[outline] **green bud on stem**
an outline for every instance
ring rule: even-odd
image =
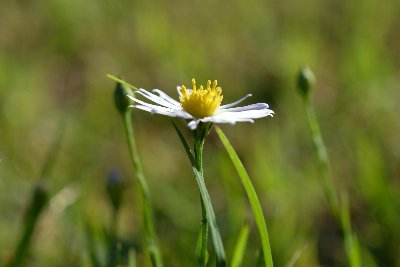
[[[118,172],[114,170],[109,173],[109,174],[107,178],[106,187],[107,193],[114,210],[119,210],[120,207],[122,202],[122,194],[124,190],[125,186],[125,184],[119,172]]]
[[[309,94],[310,89],[311,89],[315,82],[315,77],[312,71],[306,66],[304,67],[302,67],[299,73],[297,80],[297,85],[300,92],[303,96],[308,96]]]
[[[131,89],[125,86],[118,82],[117,81],[116,87],[114,93],[114,99],[115,105],[118,111],[122,114],[124,114],[128,109],[130,104],[130,100],[128,97],[128,95],[132,95],[133,94]]]

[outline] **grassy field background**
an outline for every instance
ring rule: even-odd
[[[262,204],[268,225],[275,266],[285,266],[298,250],[304,250],[296,266],[347,266],[340,231],[329,214],[302,102],[295,85],[298,69],[305,64],[309,65],[317,77],[312,99],[332,164],[334,181],[338,189],[349,194],[353,226],[362,246],[363,266],[400,266],[400,50],[400,1],[386,0],[317,1],[313,0],[287,1],[256,0],[240,1],[160,1],[154,0],[120,1],[70,0],[24,1],[2,0],[0,12],[0,265],[12,256],[20,235],[33,187],[40,183],[49,191],[50,201],[37,225],[26,266],[90,266],[86,225],[91,227],[100,255],[105,256],[104,237],[111,220],[111,207],[106,195],[105,185],[110,173],[118,172],[127,184],[118,225],[118,235],[137,246],[138,266],[151,266],[142,248],[141,200],[130,163],[122,123],[113,103],[114,83],[105,74],[118,75],[134,85],[148,89],[158,88],[176,97],[176,85],[189,85],[192,78],[203,84],[208,79],[217,79],[224,92],[224,103],[229,103],[250,92],[254,94],[249,102],[267,102],[275,112],[274,118],[258,120],[254,123],[221,126],[244,163],[254,183]],[[169,119],[134,110],[133,118],[136,141],[148,180],[155,213],[157,231],[166,266],[195,266],[195,248],[200,218],[198,190],[189,162]],[[212,132],[205,145],[205,176],[229,259],[241,226],[247,221],[252,226],[244,266],[253,266],[261,245],[245,195],[233,167],[216,134]],[[53,167],[43,178],[41,174],[50,147],[59,134],[64,129]],[[184,130],[184,121],[178,123]]]

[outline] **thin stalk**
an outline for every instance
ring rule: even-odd
[[[312,105],[308,96],[305,96],[304,99],[305,106],[308,125],[311,133],[313,144],[317,154],[319,166],[321,170],[324,186],[325,193],[328,201],[329,206],[333,215],[334,215],[336,219],[339,219],[339,204],[337,195],[336,191],[331,175],[330,165],[328,155],[325,146],[323,142],[322,137],[317,119]]]
[[[43,212],[48,202],[48,195],[47,191],[43,186],[39,184],[34,188],[31,201],[24,220],[24,226],[23,233],[20,239],[16,248],[14,256],[9,263],[4,266],[8,267],[16,267],[23,266],[28,255],[30,243],[40,216]]]
[[[202,171],[203,170],[201,161],[200,167],[196,161],[196,157],[202,158],[202,145],[211,128],[211,124],[205,125],[201,123],[194,133],[195,143],[195,147],[197,151],[195,151],[194,156],[190,149],[190,148],[183,135],[175,124],[173,125],[182,143],[189,158],[199,189],[206,217],[208,226],[209,227],[216,256],[216,267],[226,267],[226,260],[224,248],[220,234],[217,226],[215,213],[212,206],[211,200],[206,187],[203,174],[199,171],[199,167]],[[198,141],[202,140],[200,143],[196,143],[196,139]],[[201,242],[198,242],[198,245],[201,245]]]
[[[117,266],[118,262],[119,253],[118,248],[117,226],[118,224],[118,209],[113,209],[112,214],[112,216],[110,224],[110,228],[109,247],[109,251],[107,267],[112,267]]]
[[[207,214],[205,208],[204,202],[200,194],[201,207],[202,211],[201,228],[199,248],[198,262],[200,267],[205,267],[207,263],[207,253],[208,231],[208,225]],[[204,177],[203,165],[202,154],[203,154],[204,140],[197,140],[197,138],[196,137],[194,148],[195,154],[195,158],[196,166],[202,177],[203,176]]]
[[[159,267],[163,266],[160,252],[154,226],[152,209],[150,199],[148,186],[144,175],[142,166],[138,156],[138,152],[137,151],[133,133],[133,129],[130,115],[131,115],[130,111],[127,111],[122,114],[123,118],[124,126],[128,144],[129,151],[132,163],[134,168],[136,172],[136,176],[142,196],[143,200],[143,210],[146,239],[147,245],[149,250],[151,262],[154,267]]]
[[[238,239],[235,246],[230,267],[240,267],[242,264],[245,252],[248,239],[250,230],[248,224],[246,223],[242,228],[239,234]]]
[[[348,259],[349,266],[354,267],[361,267],[361,262],[359,252],[359,247],[356,235],[352,231],[347,199],[342,200],[341,206],[338,199],[338,194],[333,182],[328,155],[322,137],[313,106],[308,95],[307,94],[304,98],[307,120],[312,137],[314,147],[317,153],[318,162],[321,169],[325,192],[331,212],[339,225],[341,226],[344,237],[344,244]]]
[[[31,201],[25,215],[23,232],[15,250],[14,255],[11,259],[5,266],[8,267],[18,267],[24,265],[29,252],[29,247],[39,219],[42,213],[44,212],[49,200],[49,194],[44,182],[44,179],[49,176],[54,167],[61,143],[65,127],[65,121],[61,120],[59,129],[47,153],[46,159],[41,170],[40,179],[33,189]]]

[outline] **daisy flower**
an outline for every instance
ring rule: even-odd
[[[266,103],[259,103],[238,107],[234,107],[246,99],[251,96],[251,93],[238,100],[229,104],[221,105],[223,97],[221,87],[217,87],[217,79],[212,84],[208,79],[206,89],[202,85],[197,89],[194,77],[192,80],[192,89],[187,89],[184,85],[176,87],[179,95],[179,102],[169,96],[160,90],[154,89],[150,92],[142,88],[138,90],[134,91],[134,96],[127,96],[135,103],[131,107],[143,110],[155,114],[159,114],[174,117],[179,117],[188,120],[188,127],[192,130],[196,129],[200,122],[223,123],[235,124],[237,122],[254,122],[254,119],[270,116],[272,117],[274,113]],[[137,98],[136,95],[139,95],[151,101],[151,104]]]

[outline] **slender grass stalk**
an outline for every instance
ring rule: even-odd
[[[287,264],[286,267],[294,267],[297,262],[304,251],[306,249],[307,245],[306,244],[304,245],[295,252]]]
[[[136,258],[136,253],[135,249],[131,249],[129,253],[128,260],[128,267],[137,267]]]
[[[116,267],[118,264],[119,253],[118,244],[117,230],[118,220],[118,211],[117,209],[113,209],[112,216],[110,224],[108,246],[109,246],[108,251],[108,257],[106,266],[109,267]]]
[[[201,208],[202,212],[201,228],[199,241],[198,256],[198,262],[200,267],[205,267],[207,263],[207,254],[208,232],[208,226],[207,213],[205,209],[205,205],[202,197],[200,194]],[[204,178],[203,162],[203,158],[202,153],[203,155],[204,140],[200,137],[195,137],[194,154],[195,156],[196,168]]]
[[[16,267],[23,266],[27,256],[30,243],[31,243],[32,236],[36,228],[37,223],[39,218],[48,202],[48,194],[46,189],[40,184],[34,187],[31,201],[24,220],[24,228],[23,233],[20,239],[16,248],[14,256],[9,263],[4,266],[9,267]]]
[[[113,267],[118,265],[118,261],[121,255],[121,252],[119,248],[120,242],[118,236],[118,223],[120,207],[122,202],[122,197],[124,188],[124,184],[122,178],[117,171],[112,171],[107,178],[106,187],[107,192],[110,202],[112,210],[112,214],[110,222],[109,231],[108,245],[109,247],[107,265],[105,265],[109,267]]]
[[[31,200],[24,218],[24,226],[21,238],[20,239],[15,250],[14,255],[11,259],[5,266],[8,267],[15,267],[22,266],[24,263],[28,254],[30,243],[40,217],[48,203],[49,199],[48,191],[44,184],[43,179],[49,175],[53,168],[55,163],[62,139],[65,127],[65,121],[61,120],[57,133],[48,151],[41,171],[40,178],[38,182],[33,189]]]
[[[298,79],[298,88],[301,93],[305,108],[308,125],[311,133],[313,144],[317,154],[318,163],[321,170],[325,193],[331,212],[337,222],[341,226],[344,236],[345,249],[348,258],[349,266],[354,267],[361,267],[361,260],[359,252],[359,245],[356,236],[352,231],[347,199],[341,200],[342,203],[339,202],[338,194],[333,181],[329,158],[322,137],[320,129],[310,97],[310,90],[315,80],[314,76],[310,69],[304,67],[300,72]]]
[[[88,251],[90,263],[92,267],[102,267],[102,265],[100,261],[99,256],[96,249],[96,243],[92,227],[89,222],[85,222],[85,235],[88,248]]]
[[[135,171],[135,176],[139,186],[143,202],[143,217],[145,230],[146,244],[149,251],[151,263],[153,267],[162,267],[163,265],[160,251],[158,245],[157,237],[155,231],[152,208],[150,198],[149,188],[146,181],[141,163],[139,159],[135,141],[133,128],[131,120],[131,109],[129,108],[130,102],[127,96],[132,91],[128,88],[137,89],[137,88],[113,76],[109,75],[107,76],[110,78],[117,81],[116,88],[114,92],[114,96],[115,104],[122,117],[131,161]]]
[[[340,218],[340,210],[339,203],[332,177],[331,173],[329,160],[324,143],[323,142],[318,122],[317,121],[314,109],[312,105],[309,97],[307,95],[304,99],[307,121],[311,134],[314,147],[316,151],[319,165],[320,169],[321,169],[325,192],[328,203],[332,213],[336,218]]]
[[[345,195],[341,197],[342,201],[341,214],[341,223],[344,234],[345,240],[345,246],[348,259],[349,258],[350,262],[350,266],[361,266],[360,251],[358,240],[356,235],[352,232],[351,225],[349,206],[348,196],[346,195]]]
[[[135,142],[133,133],[133,129],[130,116],[132,112],[128,111],[123,114],[123,118],[124,126],[128,144],[129,151],[132,163],[135,170],[135,175],[138,182],[142,197],[143,201],[143,209],[145,232],[146,236],[146,240],[149,251],[152,264],[155,267],[162,267],[162,260],[158,245],[157,237],[156,237],[154,224],[153,220],[153,216],[148,187],[138,155]]]
[[[249,235],[249,227],[247,223],[242,227],[242,228],[239,234],[238,240],[237,240],[233,254],[231,263],[230,267],[240,267],[242,263],[244,256],[247,243]]]
[[[195,143],[194,147],[195,153],[193,154],[183,135],[175,124],[173,122],[173,125],[183,145],[191,163],[194,174],[200,191],[202,207],[202,228],[200,234],[200,239],[198,251],[200,251],[199,266],[206,266],[201,264],[206,264],[207,260],[206,245],[207,231],[203,222],[206,221],[210,228],[214,248],[216,256],[216,267],[226,267],[226,262],[225,253],[221,237],[218,228],[215,215],[208,192],[205,184],[202,160],[204,141],[210,130],[211,124],[200,124],[194,133]]]
[[[250,203],[255,219],[259,232],[262,246],[265,263],[267,267],[273,267],[273,263],[271,249],[268,234],[267,228],[265,220],[261,206],[256,192],[249,176],[237,154],[231,145],[229,141],[225,135],[219,127],[215,127],[216,131],[226,150],[233,163],[242,183]]]

